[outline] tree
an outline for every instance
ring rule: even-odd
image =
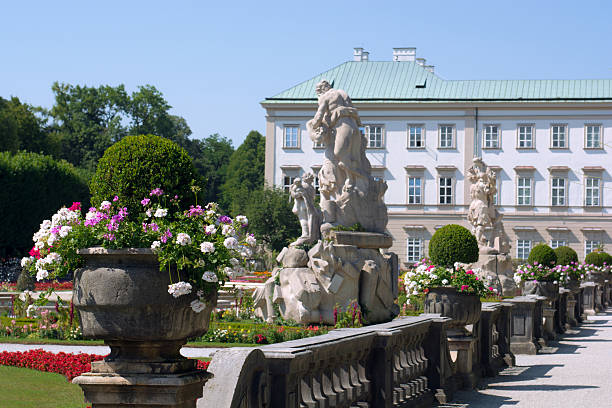
[[[129,130],[129,135],[148,134],[152,134],[164,137],[174,141],[176,121],[171,116],[168,112],[171,107],[160,92],[152,84],[138,87],[138,91],[132,93],[127,111],[129,115],[131,123]],[[188,130],[187,136],[191,135],[191,131],[185,122],[184,124]]]
[[[247,136],[245,140],[234,152],[231,157],[227,169],[227,177],[221,189],[221,201],[222,207],[234,215],[244,211],[243,209],[246,204],[245,199],[248,197],[250,192],[263,188],[264,182],[265,148],[265,139],[258,131],[251,131]]]
[[[15,152],[18,150],[24,150],[39,153],[52,154],[56,155],[59,151],[59,145],[54,142],[46,130],[44,123],[44,119],[38,115],[41,109],[29,105],[21,102],[18,98],[14,97],[9,100],[0,98],[0,151],[8,151]]]
[[[292,205],[289,193],[285,192],[279,188],[269,188],[265,187],[250,192],[243,198],[244,206],[244,214],[249,220],[249,231],[255,234],[256,237],[261,240],[274,250],[279,251],[300,235],[301,231],[299,220],[292,212]]]
[[[185,148],[193,158],[194,165],[204,181],[204,187],[203,195],[205,202],[219,202],[221,195],[221,188],[226,181],[228,165],[234,149],[230,140],[217,134],[214,134],[202,140],[193,140],[190,146]]]

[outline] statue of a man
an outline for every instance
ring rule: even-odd
[[[330,224],[336,221],[336,209],[334,200],[343,194],[355,191],[362,196],[368,191],[371,166],[365,155],[365,140],[359,129],[360,121],[357,109],[353,107],[352,101],[346,92],[342,90],[333,89],[329,83],[325,80],[316,85],[316,91],[318,98],[318,109],[313,119],[307,122],[307,126],[312,140],[326,145],[325,160],[319,174],[319,180],[321,195],[321,206],[325,223]]]
[[[302,178],[296,178],[290,188],[290,193],[294,201],[294,205],[292,211],[299,219],[302,230],[302,235],[294,242],[289,246],[294,246],[309,243],[314,243],[318,241],[320,234],[321,214],[315,203],[315,196],[314,177],[312,173],[305,173]]]

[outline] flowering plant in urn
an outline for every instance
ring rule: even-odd
[[[415,263],[413,268],[407,271],[404,278],[404,283],[407,293],[415,295],[421,293],[428,293],[432,288],[441,287],[453,287],[457,289],[458,293],[473,294],[483,297],[490,295],[496,292],[489,284],[479,277],[473,270],[464,268],[460,263],[456,263],[453,268],[448,268],[431,264],[427,258]]]
[[[115,196],[96,207],[91,207],[83,216],[80,203],[74,203],[68,208],[62,208],[48,220],[44,220],[33,237],[34,245],[28,256],[22,259],[22,266],[35,275],[38,281],[62,277],[84,265],[83,257],[79,253],[80,249],[100,246],[110,249],[133,248],[150,248],[157,256],[161,271],[167,271],[170,283],[167,289],[168,295],[176,298],[194,292],[199,297],[190,303],[193,310],[199,312],[204,309],[204,301],[225,280],[245,272],[245,258],[249,258],[256,241],[253,235],[247,233],[248,219],[240,215],[233,219],[220,213],[216,203],[210,203],[204,207],[193,205],[187,210],[180,210],[178,197],[156,188],[141,200],[142,212],[134,217],[122,204],[121,197]]]

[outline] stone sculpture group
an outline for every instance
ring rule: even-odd
[[[398,292],[398,263],[396,254],[384,252],[392,243],[392,238],[384,233],[388,218],[383,196],[387,188],[386,182],[372,177],[370,164],[365,154],[366,140],[358,128],[361,124],[358,112],[345,91],[333,89],[327,81],[322,81],[315,87],[318,98],[318,110],[307,126],[311,139],[326,146],[325,160],[319,173],[320,210],[315,203],[314,175],[309,173],[295,179],[290,189],[294,204],[293,211],[300,220],[302,235],[276,258],[282,266],[274,270],[271,278],[255,294],[256,313],[269,322],[279,315],[303,324],[335,324],[335,310],[345,311],[352,301],[358,301],[368,323],[390,321],[400,310],[395,302]]]

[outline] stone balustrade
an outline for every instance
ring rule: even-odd
[[[515,363],[514,355],[510,349],[511,341],[511,316],[514,305],[510,303],[483,303],[480,325],[481,335],[481,339],[480,343],[481,349],[480,363],[485,376],[495,376],[499,371],[507,366],[513,366]]]

